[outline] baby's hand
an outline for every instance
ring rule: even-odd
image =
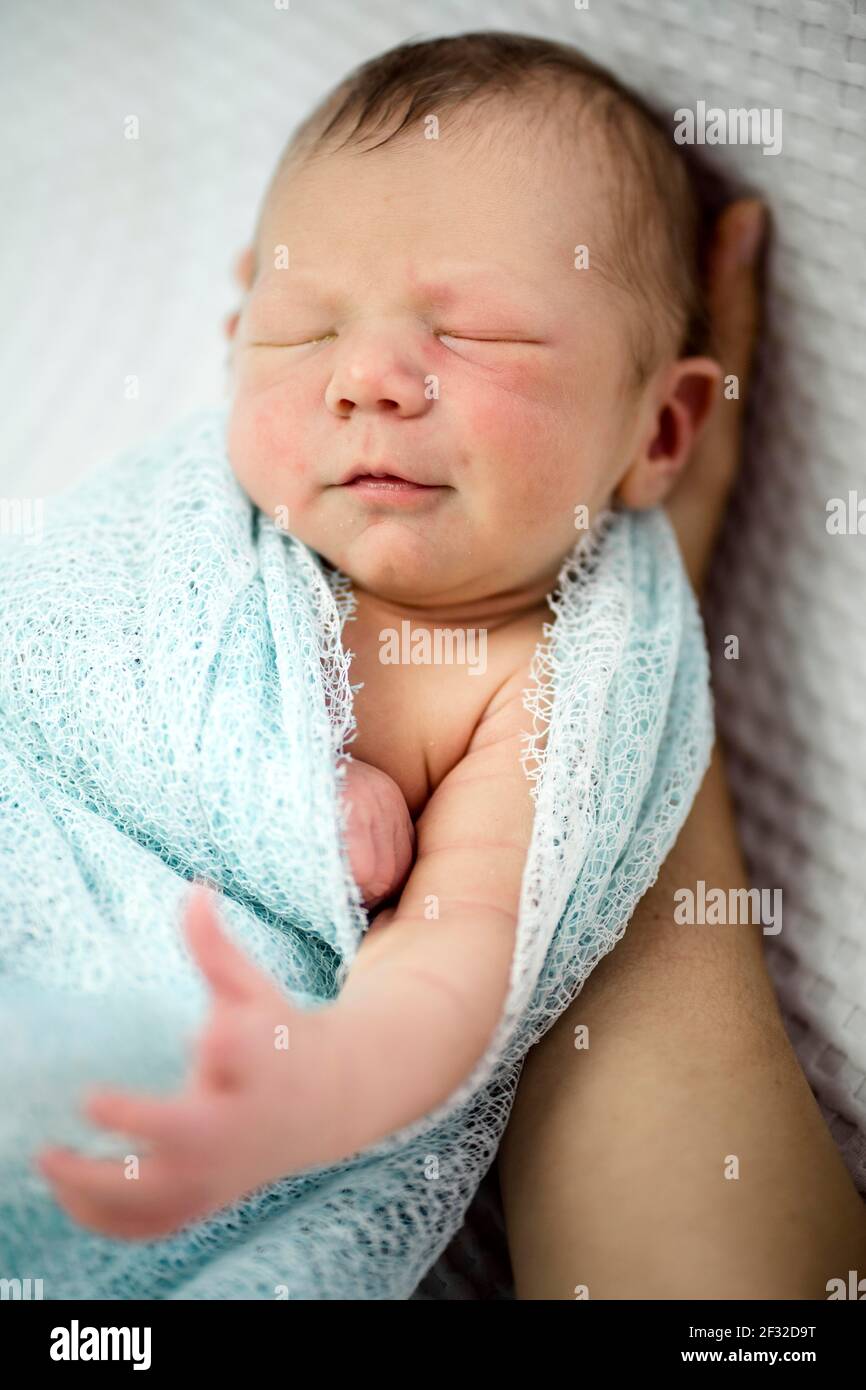
[[[354,759],[347,765],[342,795],[350,813],[346,841],[351,868],[366,907],[371,908],[390,897],[405,881],[412,865],[415,847],[415,829],[403,794],[393,779],[376,767]]]
[[[42,1150],[35,1162],[51,1182],[58,1202],[76,1221],[105,1235],[146,1240],[165,1235],[228,1204],[257,1187],[353,1148],[348,1126],[350,1085],[344,1040],[337,1039],[328,1007],[313,1011],[298,1009],[222,931],[210,895],[196,888],[188,905],[184,926],[190,949],[212,988],[213,1004],[209,1022],[197,1046],[193,1071],[182,1094],[166,1099],[103,1091],[92,1096],[84,1111],[94,1124],[132,1137],[129,1157],[94,1160],[60,1148]]]

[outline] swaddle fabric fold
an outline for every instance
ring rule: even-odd
[[[615,512],[577,542],[563,566],[525,700],[536,727],[523,752],[536,808],[507,997],[496,1032],[472,1073],[437,1110],[342,1163],[294,1174],[167,1238],[132,1243],[95,1235],[65,1215],[31,1162],[46,1141],[123,1157],[130,1141],[90,1127],[78,1109],[83,1089],[101,1083],[150,1091],[177,1089],[207,1005],[206,991],[183,945],[179,923],[193,878],[214,884],[226,929],[296,1002],[313,1009],[336,997],[368,924],[344,847],[340,784],[354,733],[350,581],[254,506],[233,475],[225,449],[225,406],[197,413],[46,502],[42,534],[0,541],[0,1278],[42,1278],[45,1298],[406,1299],[455,1233],[501,1139],[524,1055],[573,999],[597,962],[615,944],[678,834],[708,764],[713,731],[707,655],[700,619],[664,512]]]

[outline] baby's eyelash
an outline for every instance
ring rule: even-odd
[[[256,341],[251,341],[250,346],[257,347],[285,348],[310,345],[314,343],[318,343],[337,336],[336,334],[330,333],[306,340],[302,340],[296,343],[287,343]]]
[[[445,338],[449,337],[459,341],[496,344],[508,343],[515,344],[525,344],[539,341],[529,339],[486,337],[455,333],[449,330],[433,330],[433,335],[438,338]],[[257,341],[252,342],[249,346],[258,347],[287,348],[312,345],[334,339],[339,335],[333,332],[294,343],[280,343]]]
[[[522,341],[516,339],[489,337],[483,337],[465,334],[460,334],[447,330],[436,330],[434,336],[441,337],[451,337],[460,341],[495,343]]]
[[[325,334],[316,336],[306,340],[303,340],[296,344],[289,344],[286,346],[303,346],[315,344],[336,337],[336,333],[330,332]]]

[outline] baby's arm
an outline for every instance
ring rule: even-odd
[[[342,1159],[424,1115],[447,1098],[477,1063],[494,1029],[504,1002],[534,808],[520,758],[527,717],[521,705],[524,680],[501,690],[486,711],[461,762],[442,781],[417,822],[418,857],[389,925],[371,929],[335,1002],[319,1009],[299,1009],[220,927],[214,905],[201,890],[191,896],[185,921],[187,942],[214,996],[185,1090],[176,1097],[137,1096],[103,1089],[90,1097],[85,1110],[91,1122],[144,1143],[142,1181],[130,1184],[120,1159],[96,1159],[59,1148],[42,1150],[36,1163],[73,1219],[107,1235],[137,1239],[166,1234],[289,1172]]]
[[[333,1013],[352,1064],[352,1114],[345,1117],[352,1144],[359,1149],[423,1115],[447,1098],[481,1057],[502,1011],[513,950],[523,871],[531,836],[534,808],[527,776],[520,761],[523,732],[532,726],[521,697],[529,679],[523,671],[496,694],[479,723],[465,755],[439,785],[416,824],[417,858],[389,925],[371,931],[351,969]]]

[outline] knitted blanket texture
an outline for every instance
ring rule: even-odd
[[[180,1087],[208,995],[183,943],[179,925],[193,878],[215,886],[226,931],[302,1007],[317,1008],[336,997],[369,923],[345,853],[340,788],[354,729],[351,659],[352,582],[254,506],[234,477],[225,450],[225,406],[198,412],[46,501],[41,534],[0,540],[0,1278],[41,1278],[46,1299],[407,1298],[453,1236],[499,1144],[525,1054],[570,1003],[600,958],[614,946],[677,836],[708,764],[713,722],[703,628],[664,512],[615,512],[577,543],[563,565],[525,699],[535,727],[522,753],[536,808],[507,995],[496,1032],[474,1070],[437,1110],[341,1163],[293,1174],[168,1237],[144,1242],[104,1238],[73,1222],[31,1163],[43,1143],[63,1143],[93,1154],[125,1154],[130,1142],[91,1127],[80,1113],[81,1092],[96,1084],[167,1093]]]

